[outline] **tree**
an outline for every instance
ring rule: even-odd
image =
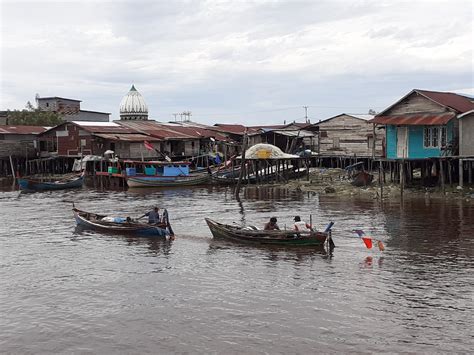
[[[64,121],[61,115],[57,113],[49,111],[43,111],[40,109],[33,106],[29,100],[24,108],[26,109],[20,110],[7,110],[7,115],[8,119],[7,124],[12,125],[22,125],[45,126],[56,126]]]

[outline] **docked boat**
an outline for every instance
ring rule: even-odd
[[[83,186],[84,182],[84,176],[83,174],[79,176],[75,175],[75,176],[64,179],[53,181],[43,181],[38,179],[24,178],[18,178],[19,189],[27,191],[37,191],[58,190],[75,188],[79,188]]]
[[[242,227],[223,224],[207,218],[204,218],[214,238],[220,238],[240,242],[255,244],[269,244],[285,246],[324,246],[327,240],[330,247],[335,247],[331,237],[331,231],[332,223],[327,227],[325,232],[305,231],[283,230],[260,230],[253,227]]]
[[[191,174],[189,168],[189,162],[130,162],[125,162],[129,167],[125,167],[126,176],[126,180],[129,187],[160,187],[183,186],[202,185],[210,182],[210,174],[206,171]]]
[[[78,226],[103,232],[148,237],[164,237],[174,239],[174,234],[169,222],[167,210],[164,213],[164,222],[157,224],[149,224],[140,222],[129,217],[114,217],[88,212],[80,210],[74,207],[73,211],[76,222]]]

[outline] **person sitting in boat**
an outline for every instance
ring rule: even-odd
[[[294,228],[292,228],[296,231],[307,231],[307,230],[311,231],[312,229],[310,225],[305,222],[301,220],[300,216],[295,216],[294,219]]]
[[[154,207],[154,209],[144,214],[146,215],[143,216],[148,216],[148,223],[151,224],[155,224],[160,223],[159,207]]]
[[[279,228],[277,224],[277,218],[275,217],[271,217],[269,222],[266,223],[264,227],[264,230],[279,230]]]

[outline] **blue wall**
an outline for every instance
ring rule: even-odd
[[[424,148],[424,141],[423,136],[424,130],[424,126],[408,126],[408,159],[420,159],[441,156],[441,148]],[[397,126],[391,125],[386,125],[386,149],[387,158],[392,159],[397,159]],[[447,142],[449,143],[453,138],[454,122],[452,121],[447,124]]]
[[[396,159],[397,157],[397,131],[396,126],[391,125],[387,125],[389,126],[386,126],[386,155],[388,159]]]

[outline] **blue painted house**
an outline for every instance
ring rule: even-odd
[[[386,125],[386,158],[391,159],[422,159],[457,155],[459,150],[459,119],[466,113],[474,109],[474,102],[472,98],[460,94],[444,92],[439,92],[414,89],[401,99],[377,115],[371,122],[377,125]]]

